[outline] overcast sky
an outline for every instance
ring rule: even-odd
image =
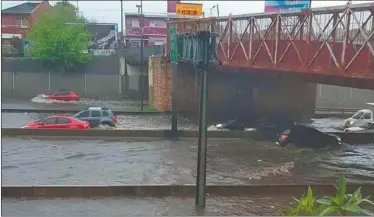
[[[80,11],[83,12],[84,16],[90,19],[94,19],[99,22],[116,23],[120,24],[120,19],[121,15],[120,10],[120,1],[68,1],[71,3],[78,6]],[[186,2],[202,3],[206,16],[210,16],[211,12],[210,8],[217,4],[219,5],[219,10],[220,16],[226,16],[231,13],[234,15],[240,14],[257,13],[264,11],[264,1],[181,1]],[[166,1],[143,1],[143,13],[162,14],[166,14]],[[343,5],[347,3],[347,1],[312,1],[312,7],[325,7],[330,6]],[[123,0],[124,12],[131,12],[136,13],[137,11],[136,5],[141,3],[139,1],[129,1]],[[1,1],[3,9],[12,6],[19,4],[26,1]],[[355,4],[364,3],[373,1],[351,1]],[[212,15],[216,16],[216,9],[212,9]],[[51,4],[54,4],[58,1],[50,1]]]

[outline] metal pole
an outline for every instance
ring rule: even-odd
[[[123,0],[121,0],[121,29],[122,35],[121,42],[123,46],[124,44],[124,20],[123,5]]]
[[[177,131],[177,117],[178,117],[177,113],[176,102],[176,93],[177,75],[177,65],[173,63],[171,63],[172,71],[172,129],[172,133],[176,133]]]
[[[216,7],[217,11],[217,17],[219,17],[219,7],[218,3]]]
[[[198,149],[197,171],[196,186],[196,197],[195,203],[198,208],[205,208],[206,188],[206,164],[207,142],[207,110],[206,106],[207,102],[207,73],[210,54],[209,56],[208,36],[205,32],[205,34],[202,38],[204,46],[204,59],[201,68],[200,97],[199,114],[200,112],[199,119],[199,126]]]
[[[141,63],[140,67],[141,75],[141,110],[142,112],[144,109],[144,85],[143,70],[144,60],[143,46],[144,48],[143,39],[143,32],[144,28],[143,15],[143,1],[141,0],[140,3],[140,7],[141,15],[140,13],[141,19],[140,18],[141,26],[141,40],[140,38],[141,46],[140,53]]]

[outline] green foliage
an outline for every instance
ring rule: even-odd
[[[307,194],[303,194],[300,199],[293,198],[296,202],[296,206],[294,207],[288,207],[284,209],[283,214],[283,215],[288,216],[317,216],[322,210],[321,205],[320,207],[318,203],[317,205],[317,199],[314,197],[313,192],[311,187],[309,185],[308,189]]]
[[[327,216],[331,214],[348,215],[373,215],[370,211],[363,208],[360,206],[364,203],[374,205],[374,203],[368,199],[370,197],[363,198],[361,192],[361,188],[359,188],[352,194],[346,194],[346,181],[345,177],[342,177],[339,182],[335,196],[327,196],[320,199],[314,198],[312,190],[310,186],[309,186],[307,194],[303,194],[299,200],[294,198],[297,204],[293,207],[288,207],[283,210],[283,215],[288,216]]]
[[[52,7],[52,10],[40,15],[37,19],[31,31],[27,36],[31,42],[29,53],[32,58],[38,59],[46,62],[52,65],[59,72],[65,72],[85,63],[92,59],[92,55],[88,51],[91,34],[86,30],[85,26],[86,20],[78,14],[78,12],[74,6],[66,2],[58,3]]]
[[[360,207],[361,204],[365,202],[374,205],[369,199],[370,196],[362,199],[361,187],[356,190],[353,194],[346,194],[346,178],[342,177],[337,187],[337,193],[333,196],[325,197],[321,199],[317,200],[317,202],[325,206],[323,210],[319,215],[322,216],[328,215],[334,213],[338,213],[342,215],[354,214],[357,215],[371,215],[373,214],[369,211]]]

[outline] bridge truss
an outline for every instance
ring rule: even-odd
[[[218,33],[216,45],[216,52],[218,57],[222,62],[223,66],[256,69],[293,72],[306,75],[325,75],[338,77],[367,79],[374,80],[374,3],[362,4],[310,9],[294,12],[252,14],[215,18],[210,18],[172,21],[168,23],[169,28],[176,26],[178,33],[190,33],[200,31],[208,31]]]

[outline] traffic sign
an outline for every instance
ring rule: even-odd
[[[177,46],[178,48],[177,41],[177,28],[175,27],[173,27],[169,29],[168,32],[170,43],[169,52],[170,58],[170,62],[173,63],[178,63],[178,53]]]
[[[199,17],[203,16],[203,8],[202,4],[184,3],[177,3],[176,6],[176,15],[183,16],[195,17]]]

